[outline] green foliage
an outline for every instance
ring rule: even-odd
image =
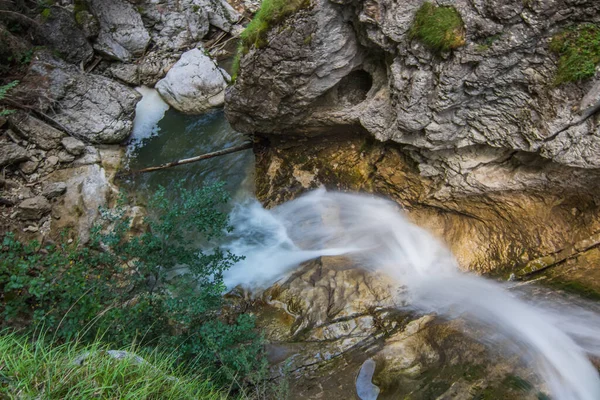
[[[596,72],[596,67],[600,62],[600,27],[596,24],[587,23],[569,28],[553,36],[549,46],[550,50],[559,56],[557,73],[555,79],[555,84],[559,84],[569,82],[577,82],[594,76]]]
[[[149,202],[149,213],[146,219],[147,231],[138,236],[128,234],[130,223],[122,206],[100,212],[110,229],[94,226],[88,247],[66,244],[52,245],[41,249],[38,243],[21,244],[11,233],[5,236],[0,253],[0,291],[4,293],[0,305],[5,327],[20,327],[26,323],[30,329],[45,329],[62,342],[75,339],[90,342],[100,335],[106,341],[122,347],[135,342],[144,348],[158,348],[173,355],[180,364],[190,367],[199,366],[212,374],[215,382],[229,386],[234,378],[240,387],[258,384],[266,370],[262,336],[255,330],[254,317],[223,309],[223,272],[241,258],[215,246],[210,252],[198,251],[198,240],[209,243],[230,229],[227,215],[218,208],[229,199],[221,183],[193,191],[183,189],[180,185],[172,197],[161,187]]]
[[[0,86],[0,102],[5,98],[8,92],[19,84],[19,81],[16,81],[16,80],[2,86]],[[5,110],[0,110],[0,117],[8,115],[13,113],[14,111],[15,110],[3,109]]]
[[[438,52],[442,52],[452,50],[464,45],[465,41],[465,36],[464,25],[461,17],[457,10],[453,7],[445,6],[436,6],[426,1],[418,10],[409,33],[411,38],[420,40],[433,51]]]
[[[19,398],[56,400],[69,399],[181,399],[224,399],[223,395],[218,392],[207,378],[200,375],[191,375],[177,368],[173,368],[174,361],[171,356],[158,353],[140,353],[145,361],[141,361],[133,354],[140,352],[138,348],[129,348],[126,358],[116,359],[109,355],[107,346],[96,341],[86,346],[73,342],[62,345],[48,345],[48,341],[41,338],[32,341],[20,336],[5,333],[0,335],[0,398]],[[78,358],[83,362],[77,363]]]

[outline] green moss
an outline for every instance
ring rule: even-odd
[[[311,34],[305,37],[304,42],[305,45],[310,45],[312,42],[313,38],[313,34],[311,32]]]
[[[463,20],[458,12],[454,7],[442,6],[436,6],[426,1],[418,10],[409,33],[411,38],[417,39],[421,41],[432,50],[436,52],[442,52],[452,50],[464,45],[465,41],[465,33]]]
[[[569,82],[577,82],[594,76],[596,72],[596,67],[600,62],[600,27],[596,24],[587,23],[569,28],[553,36],[548,48],[559,56],[558,67],[555,79],[555,84],[559,84]]]
[[[477,46],[477,51],[482,52],[487,51],[493,44],[496,41],[502,36],[502,34],[499,34],[495,35],[489,36],[483,39]]]
[[[240,36],[240,44],[233,60],[232,69],[232,76],[231,83],[235,83],[240,67],[241,58],[252,48],[261,48],[267,45],[266,35],[272,27],[280,23],[286,18],[300,10],[310,5],[310,0],[263,0],[260,8],[252,20],[245,29]],[[311,35],[310,40],[313,40]]]
[[[259,48],[263,47],[267,44],[266,40],[266,36],[271,27],[280,23],[289,16],[310,5],[310,0],[264,0],[261,5],[260,9],[241,35],[242,44],[246,50],[253,46]]]
[[[40,14],[43,22],[47,21],[50,18],[51,14],[51,9],[49,8],[44,8],[41,12]]]
[[[549,286],[556,289],[565,291],[565,292],[578,295],[584,298],[592,300],[600,300],[600,293],[597,291],[576,281],[549,281]]]
[[[88,11],[89,13],[89,8],[87,2],[84,0],[75,0],[74,3],[74,14],[76,14],[83,11]]]
[[[232,66],[231,82],[233,85],[237,79],[238,74],[240,69],[241,57],[243,56],[244,52],[243,46],[240,44],[238,47],[237,51],[233,59]]]

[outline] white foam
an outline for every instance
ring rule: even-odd
[[[428,233],[407,221],[395,203],[375,197],[353,194],[332,193],[318,190],[270,210],[265,210],[255,201],[237,207],[232,214],[232,223],[235,228],[229,250],[238,255],[245,255],[246,259],[225,272],[225,281],[228,287],[239,285],[252,289],[264,289],[288,274],[301,262],[323,255],[345,254],[367,269],[384,272],[409,290],[413,307],[424,312],[434,312],[451,317],[459,316],[490,329],[494,338],[512,342],[513,350],[545,380],[553,398],[563,400],[600,400],[600,377],[586,354],[600,355],[600,315],[572,306],[556,303],[536,304],[528,303],[516,297],[501,284],[461,272],[449,251]]]
[[[155,89],[144,86],[135,88],[142,95],[142,99],[137,104],[135,117],[133,125],[133,131],[131,137],[131,141],[138,142],[142,140],[142,139],[150,137],[158,133],[158,127],[157,125],[164,116],[169,107],[169,105],[163,100]]]

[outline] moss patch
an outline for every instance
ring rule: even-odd
[[[283,21],[285,18],[310,5],[310,0],[264,0],[260,8],[253,19],[240,36],[244,48],[248,49],[253,46],[257,48],[266,46],[266,36],[271,27]]]
[[[261,48],[267,45],[267,34],[272,27],[278,24],[301,9],[310,6],[310,0],[263,0],[260,8],[252,20],[245,29],[240,36],[240,45],[234,59],[232,69],[232,81],[235,81],[239,70],[241,57],[249,51],[251,47]]]
[[[442,6],[436,6],[426,1],[418,10],[409,33],[410,37],[421,41],[428,47],[435,52],[443,52],[458,48],[465,44],[465,33],[463,21],[459,13],[454,7]]]
[[[549,286],[555,289],[564,291],[571,294],[575,294],[587,299],[596,301],[600,301],[600,293],[597,291],[576,281],[549,281]]]
[[[559,84],[569,82],[577,82],[594,76],[596,72],[596,67],[600,62],[600,27],[596,24],[586,23],[569,28],[553,36],[549,46],[550,50],[559,56],[558,67],[555,79],[555,84]]]

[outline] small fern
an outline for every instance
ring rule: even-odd
[[[16,80],[2,86],[0,86],[0,102],[4,99],[6,98],[8,92],[19,84],[19,81]],[[6,109],[2,110],[0,110],[0,117],[8,115],[14,113],[14,110]]]

